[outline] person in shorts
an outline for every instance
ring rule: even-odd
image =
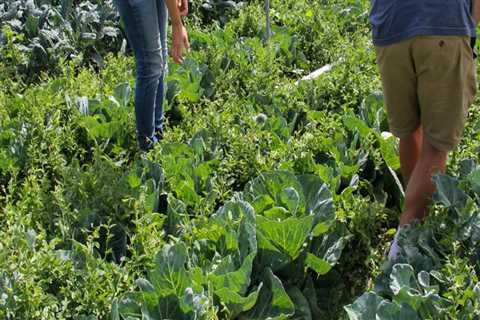
[[[445,170],[448,153],[458,145],[465,125],[469,107],[476,93],[476,71],[472,41],[476,36],[476,27],[479,16],[480,0],[372,0],[370,19],[379,70],[381,76],[390,130],[399,139],[401,171],[406,186],[404,211],[401,216],[399,229],[415,220],[421,220],[425,217],[430,199],[435,189],[432,180],[432,175]],[[389,252],[389,259],[394,259],[398,256],[397,232]]]

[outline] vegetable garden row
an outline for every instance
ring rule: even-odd
[[[167,83],[167,124],[164,140],[143,160],[136,149],[133,107],[134,68],[115,9],[110,1],[6,1],[0,5],[0,268],[0,319],[480,319],[480,289],[476,273],[480,271],[480,225],[479,106],[475,103],[463,141],[449,161],[448,174],[434,177],[437,191],[428,221],[411,227],[400,239],[401,255],[397,261],[386,263],[385,254],[394,232],[403,201],[396,140],[389,134],[367,20],[370,3],[366,0],[285,0],[272,2],[272,38],[266,43],[263,1],[193,1],[188,22],[191,50],[182,66],[171,65]],[[296,81],[326,64],[333,64],[332,70],[311,81]]]

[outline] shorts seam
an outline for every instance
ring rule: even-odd
[[[449,152],[456,148],[456,147],[458,144],[458,142],[450,143],[446,143],[439,141],[431,136],[428,132],[425,132],[423,133],[426,140],[434,147],[440,151],[447,152]]]
[[[391,127],[391,131],[396,137],[400,138],[404,138],[409,135],[416,131],[420,125],[420,122],[417,123],[417,124],[408,129],[399,130],[399,129]]]

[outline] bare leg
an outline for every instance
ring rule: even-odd
[[[419,126],[418,129],[411,134],[406,137],[400,139],[400,156],[401,170],[404,182],[404,187],[407,189],[408,183],[418,161],[422,147],[423,134],[421,126]]]
[[[432,175],[439,171],[444,172],[448,155],[447,151],[441,151],[432,146],[426,139],[422,139],[422,147],[413,170],[409,171],[410,166],[414,161],[416,153],[413,146],[408,144],[408,142],[412,143],[416,138],[408,137],[412,141],[404,140],[404,146],[403,150],[404,154],[402,156],[402,141],[401,144],[401,155],[402,171],[404,175],[409,177],[405,198],[405,209],[400,218],[399,228],[412,222],[416,219],[421,220],[426,216],[428,204],[432,196],[435,189],[432,179]],[[398,230],[390,249],[389,258],[391,260],[396,258],[399,252],[398,241]]]
[[[448,152],[439,150],[434,147],[424,138],[422,150],[416,166],[412,174],[406,190],[405,209],[400,219],[400,227],[411,222],[416,219],[422,220],[425,217],[428,204],[435,189],[432,179],[432,175],[439,171],[444,173],[448,156]]]

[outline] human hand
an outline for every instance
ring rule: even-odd
[[[180,16],[187,16],[188,14],[188,0],[178,0],[178,7],[180,12]]]
[[[188,34],[186,28],[180,23],[172,25],[172,48],[171,55],[175,63],[179,64],[183,63],[183,56],[186,51],[189,47]]]

